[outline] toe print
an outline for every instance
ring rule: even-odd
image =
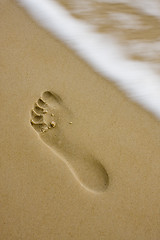
[[[42,96],[43,99],[52,105],[53,104],[58,103],[58,104],[62,103],[62,101],[60,97],[61,96],[59,96],[55,93],[48,91],[47,91],[43,93]]]
[[[31,119],[30,121],[31,125],[38,134],[42,141],[53,150],[55,154],[63,160],[80,184],[82,186],[87,190],[94,192],[103,192],[107,189],[109,181],[108,175],[105,169],[99,161],[92,156],[89,152],[85,151],[83,146],[80,146],[79,141],[78,143],[79,138],[77,136],[77,143],[71,139],[66,130],[69,125],[71,130],[72,123],[71,119],[74,119],[70,112],[66,109],[68,109],[63,103],[62,99],[58,95],[51,91],[45,91],[37,101],[31,111]],[[66,122],[69,123],[66,126]]]
[[[42,133],[47,131],[48,130],[48,126],[44,123],[36,123],[32,120],[31,119],[31,124],[34,129],[38,132],[41,133],[42,131]]]
[[[39,98],[37,102],[38,104],[41,108],[47,108],[47,104],[40,98],[40,100]]]
[[[41,115],[35,114],[37,113],[33,110],[32,109],[31,114],[32,120],[36,123],[44,122],[43,121],[43,116]]]

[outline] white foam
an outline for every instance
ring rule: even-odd
[[[132,7],[134,7],[138,9],[142,12],[148,15],[154,16],[160,18],[160,1],[158,0],[97,0],[98,2],[115,3],[123,3],[128,5]]]
[[[115,38],[110,35],[107,35],[95,33],[93,27],[71,17],[67,11],[55,1],[51,0],[17,0],[22,6],[26,8],[31,15],[35,19],[44,27],[64,41],[73,49],[77,51],[79,55],[94,67],[95,70],[99,72],[104,76],[109,78],[126,91],[127,95],[144,106],[147,109],[160,118],[160,76],[153,70],[149,64],[128,60],[125,54],[123,47],[119,45]]]

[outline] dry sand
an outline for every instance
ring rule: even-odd
[[[131,101],[111,83],[97,74],[69,49],[30,19],[28,15],[12,1],[5,0],[0,2],[0,22],[1,36],[0,40],[1,68],[0,74],[1,104],[1,151],[0,174],[0,239],[5,240],[53,240],[91,240],[160,240],[160,163],[159,159],[160,153],[160,125],[158,120]],[[54,99],[56,103],[54,119],[48,117],[46,121],[54,120],[57,126],[48,130],[51,134],[47,132],[37,134],[30,124],[31,112],[40,97],[44,97],[47,102]],[[102,165],[96,163],[91,171],[88,163],[83,170],[83,159],[90,159],[94,159]],[[57,143],[53,131],[55,130],[58,137],[58,146],[54,147]],[[109,185],[107,177],[100,175],[104,170],[109,179]],[[97,170],[98,166],[104,166],[103,170]],[[98,183],[97,176],[103,177]],[[73,167],[74,174],[68,169]],[[55,144],[50,144],[54,138]],[[93,191],[87,191],[87,187]],[[67,165],[63,163],[67,161]]]

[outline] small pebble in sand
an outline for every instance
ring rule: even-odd
[[[53,128],[57,125],[56,124],[53,120],[50,124]]]
[[[54,116],[54,113],[51,113],[51,116]]]
[[[72,122],[69,122],[69,124],[72,124]]]

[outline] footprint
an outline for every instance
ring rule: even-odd
[[[59,156],[66,164],[80,184],[86,189],[93,192],[102,192],[106,190],[108,186],[109,180],[108,175],[105,169],[100,162],[91,155],[84,147],[80,147],[78,143],[78,137],[77,139],[77,143],[69,136],[68,131],[72,131],[73,124],[70,120],[74,119],[72,115],[65,105],[60,97],[56,93],[49,91],[45,91],[41,96],[35,104],[31,112],[31,120],[30,122],[32,126],[38,134],[42,141],[53,150],[55,154]]]

